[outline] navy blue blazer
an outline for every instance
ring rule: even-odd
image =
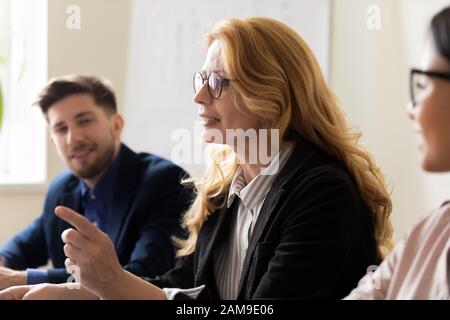
[[[180,225],[181,215],[188,209],[193,192],[180,184],[180,180],[188,175],[185,171],[171,162],[154,155],[143,153],[137,154],[122,144],[111,216],[109,217],[106,232],[114,243],[119,260],[125,269],[138,276],[151,277],[162,274],[174,266],[175,258],[175,249],[171,240],[171,235],[182,236],[183,232]],[[79,179],[67,170],[54,180],[47,193],[43,212],[33,223],[10,240],[0,250],[0,255],[6,259],[10,268],[20,270],[27,268],[34,268],[45,265],[49,258],[55,268],[48,271],[49,283],[65,283],[68,277],[64,264],[65,258],[61,233],[71,226],[54,215],[55,206],[63,205],[83,214]]]

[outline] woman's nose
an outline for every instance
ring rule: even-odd
[[[204,105],[210,102],[211,97],[210,96],[208,90],[208,85],[206,81],[201,88],[196,92],[193,99],[195,103]]]
[[[411,120],[415,120],[415,113],[417,108],[416,108],[415,104],[412,101],[407,104],[406,111],[408,115]]]

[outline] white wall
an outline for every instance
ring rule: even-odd
[[[375,0],[335,0],[333,4],[333,22],[331,74],[331,82],[351,122],[358,125],[362,130],[366,144],[385,173],[392,188],[394,209],[392,214],[395,230],[395,236],[397,240],[411,227],[412,223],[450,196],[450,185],[446,176],[433,177],[423,173],[420,168],[419,155],[415,145],[415,138],[411,124],[406,114],[406,107],[409,97],[408,85],[410,66],[417,64],[420,59],[425,32],[430,16],[449,2],[438,0]],[[381,30],[371,30],[366,27],[369,15],[365,12],[370,5],[377,5],[381,11]]]
[[[158,1],[136,0],[133,7],[132,16],[126,103],[126,117],[128,124],[125,128],[125,141],[137,149],[149,150],[172,160],[185,168],[191,173],[197,175],[203,171],[204,162],[193,154],[183,159],[172,157],[172,153],[183,140],[179,137],[171,137],[175,130],[184,130],[188,134],[194,132],[200,120],[197,114],[198,107],[192,100],[193,94],[192,77],[203,65],[205,52],[202,41],[204,34],[218,22],[225,18],[264,15],[283,21],[301,33],[316,53],[322,67],[328,74],[330,21],[330,0],[245,0],[211,1],[207,0],[187,1],[178,0]],[[195,140],[192,134],[192,150],[202,150],[200,139]]]
[[[127,61],[128,33],[129,14],[131,5],[131,1],[125,0],[116,1],[104,0],[48,0],[48,7],[48,74],[49,78],[70,73],[85,73],[107,77],[114,83],[120,108],[123,112],[125,74]],[[4,189],[0,188],[0,211],[2,216],[0,226],[0,243],[2,243],[31,222],[41,212],[45,194],[46,186],[29,188],[23,187]],[[64,167],[53,148],[49,146],[47,165],[48,169],[47,185]],[[78,5],[81,10],[81,30],[69,30],[66,26],[66,21],[69,16],[66,12],[68,5]]]
[[[332,31],[330,77],[332,85],[338,95],[351,122],[359,125],[363,132],[367,144],[386,174],[393,188],[394,211],[393,216],[397,239],[402,236],[417,218],[437,206],[439,202],[450,195],[450,178],[423,174],[420,169],[418,153],[415,146],[412,128],[405,114],[405,107],[408,100],[408,67],[419,62],[424,29],[430,15],[450,2],[439,0],[333,0],[331,27]],[[115,83],[119,104],[123,105],[124,100],[127,58],[129,16],[131,8],[131,1],[89,0],[49,0],[49,77],[75,72],[85,72],[107,76]],[[0,191],[0,210],[2,217],[0,228],[0,242],[4,241],[30,222],[41,210],[45,189],[40,190],[28,189],[13,189]],[[176,92],[177,101],[190,103],[192,97],[191,72],[196,71],[203,61],[203,53],[199,40],[188,53],[198,59],[195,65],[184,66],[183,73],[187,75],[185,93]],[[65,28],[66,9],[69,4],[79,4],[82,10],[82,30],[70,31]],[[374,4],[381,8],[381,30],[371,31],[366,28],[367,7]],[[64,167],[53,150],[49,147],[48,162],[48,182]],[[152,133],[146,137],[151,145],[166,143],[167,137]],[[178,123],[185,121],[182,114],[171,108],[168,117]],[[127,114],[136,113],[136,105],[127,104],[127,109],[121,108]],[[139,85],[148,88],[145,77]],[[148,106],[152,105],[152,96],[148,96]],[[157,112],[164,112],[164,106],[160,105]],[[127,127],[133,126],[132,121],[127,121]],[[165,150],[147,149],[160,153]],[[188,108],[196,109],[193,103]],[[200,30],[199,37],[204,33]]]

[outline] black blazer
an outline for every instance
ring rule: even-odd
[[[108,219],[108,224],[105,231],[113,241],[120,263],[129,271],[139,276],[154,277],[171,269],[175,263],[175,253],[171,238],[174,234],[181,235],[180,219],[183,212],[188,208],[192,195],[191,191],[181,186],[180,181],[187,173],[169,161],[154,155],[143,153],[137,154],[122,144],[119,156],[119,165],[112,209],[112,214]],[[49,281],[53,283],[66,282],[67,276],[64,262],[66,258],[63,249],[64,244],[61,239],[61,233],[72,226],[55,216],[54,211],[56,206],[63,205],[83,214],[79,179],[67,170],[56,178],[47,192],[43,213],[29,226],[10,240],[0,248],[0,255],[5,257],[10,268],[17,269],[33,268],[45,265],[50,258],[54,268],[48,271]]]
[[[238,299],[336,299],[344,297],[354,288],[370,266],[379,264],[371,212],[362,199],[349,173],[335,160],[327,156],[316,147],[306,142],[300,142],[274,181],[263,205],[250,240],[243,267],[239,288]],[[178,259],[175,268],[164,275],[150,281],[159,287],[190,288],[206,284],[198,299],[219,299],[214,273],[213,256],[218,244],[226,240],[229,233],[231,217],[235,212],[235,208],[218,210],[211,215],[201,228],[194,253]],[[183,294],[178,294],[176,298],[187,298]]]

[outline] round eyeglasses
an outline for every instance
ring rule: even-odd
[[[427,71],[416,69],[411,69],[410,74],[410,96],[413,107],[417,105],[418,101],[422,99],[426,92],[428,88],[428,84],[429,80],[428,77],[434,78],[438,78],[446,81],[450,81],[450,73],[444,72],[431,71]]]
[[[196,93],[200,91],[207,81],[208,87],[208,91],[212,99],[216,99],[220,98],[221,94],[222,94],[223,88],[229,86],[230,80],[222,77],[217,72],[211,72],[208,76],[200,72],[194,74],[193,80],[194,92]]]

